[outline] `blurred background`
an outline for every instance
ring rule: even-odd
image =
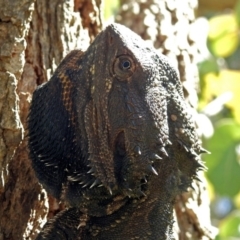
[[[212,223],[219,228],[219,235],[215,238],[219,240],[232,239],[240,239],[240,46],[239,41],[240,37],[240,1],[235,0],[227,1],[212,1],[200,0],[199,3],[198,17],[204,17],[207,21],[208,30],[207,45],[209,53],[199,64],[200,81],[199,104],[199,111],[205,115],[210,121],[205,130],[203,141],[205,147],[213,153],[203,156],[208,168],[206,175],[211,203],[211,209]]]
[[[211,216],[213,225],[219,228],[219,233],[216,238],[218,240],[231,240],[240,239],[240,43],[240,0],[199,0],[196,15],[197,29],[199,37],[204,45],[201,57],[198,61],[198,67],[200,79],[200,85],[198,88],[198,99],[199,97],[198,111],[200,115],[198,124],[200,127],[204,147],[212,153],[206,154],[202,157],[208,169],[205,174],[208,184],[209,197],[211,201]],[[105,0],[104,14],[105,20],[109,19],[117,12],[119,5],[119,1]]]

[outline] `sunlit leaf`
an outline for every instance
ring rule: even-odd
[[[104,19],[106,19],[106,20],[115,15],[116,12],[119,6],[119,0],[105,0],[104,2],[103,0],[104,8]]]
[[[222,239],[222,237],[240,237],[240,210],[236,210],[221,222],[220,227],[219,235],[221,238],[219,239]]]
[[[232,92],[233,96],[231,100],[226,104],[230,109],[232,109],[233,114],[237,122],[240,123],[240,109],[239,105],[240,101],[240,96],[239,92],[240,88],[240,71],[224,70],[222,70],[218,75],[214,73],[209,73],[204,76],[205,86],[203,94],[202,93],[203,97],[206,101],[211,101],[212,98],[220,95],[224,93],[225,92]]]
[[[210,72],[214,72],[218,73],[219,71],[219,67],[217,63],[217,59],[213,58],[210,58],[203,61],[204,62],[199,63],[198,68],[201,75],[204,75]]]
[[[237,20],[234,14],[226,14],[224,15],[215,16],[209,20],[209,40],[208,44],[211,51],[214,55],[222,57],[226,57],[230,55],[237,49],[239,42],[238,29],[238,25]]]
[[[240,44],[239,46],[233,54],[226,58],[225,57],[225,62],[229,69],[235,70],[239,70],[240,68]],[[240,28],[239,31],[240,33]]]
[[[240,192],[235,196],[234,200],[234,204],[235,202],[236,207],[240,209]]]
[[[212,57],[208,57],[210,58],[206,59],[198,64],[198,67],[200,79],[200,87],[201,91],[199,93],[199,107],[201,108],[208,103],[207,99],[206,99],[202,97],[203,92],[203,88],[204,90],[206,86],[205,85],[204,76],[209,73],[216,73],[216,75],[219,71],[220,70],[217,62],[217,58]]]
[[[211,182],[207,179],[206,178],[207,182],[206,180],[207,185],[206,183],[206,187],[208,194],[208,196],[211,201],[215,198],[215,194],[214,187]]]
[[[238,0],[235,7],[235,16],[239,27],[240,25],[240,0]]]
[[[240,188],[240,165],[237,158],[236,146],[240,143],[240,126],[232,119],[226,119],[220,121],[216,127],[215,132],[211,140],[206,140],[206,145],[207,149],[211,151],[212,154],[204,156],[208,170],[206,174],[208,178],[213,185],[215,189],[215,191],[221,195],[235,196],[239,192]]]

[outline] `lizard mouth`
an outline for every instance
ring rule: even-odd
[[[126,154],[125,138],[125,135],[123,131],[121,131],[117,136],[116,140],[115,141],[115,153],[117,157],[121,157],[120,158],[125,156]]]
[[[114,162],[115,176],[117,180],[118,184],[119,183],[124,179],[121,178],[123,178],[122,174],[123,174],[124,165],[126,165],[127,154],[125,136],[124,131],[121,131],[117,136],[115,140],[114,158]]]
[[[138,197],[145,196],[146,191],[148,187],[147,181],[153,178],[158,177],[158,170],[161,163],[161,158],[168,158],[168,155],[164,147],[160,142],[154,144],[154,146],[148,148],[142,144],[139,140],[137,144],[136,143],[135,138],[131,138],[128,133],[123,130],[121,130],[117,135],[115,139],[114,146],[114,170],[116,181],[120,191],[127,195],[131,197]]]
[[[125,135],[124,131],[120,131],[122,132],[119,132],[115,140],[114,162],[115,176],[118,183],[118,185],[123,192],[129,196],[131,196],[135,197],[135,196],[139,197],[144,195],[145,187],[143,187],[143,183],[145,185],[146,181],[146,177],[139,172],[138,169],[138,164],[134,164],[133,165],[133,161],[136,163],[133,159],[133,153],[129,153],[129,149],[127,149],[127,145],[128,145],[126,136]]]

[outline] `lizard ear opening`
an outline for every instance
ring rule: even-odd
[[[134,60],[128,55],[121,55],[117,57],[116,58],[113,65],[113,72],[117,78],[121,81],[125,81],[126,80],[130,77],[132,76],[135,71],[136,67]]]

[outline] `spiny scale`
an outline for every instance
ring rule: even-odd
[[[98,179],[96,179],[90,187],[90,189],[97,185],[98,185],[102,182]]]
[[[143,191],[139,190],[137,190],[137,194],[140,196],[146,197],[147,196]]]
[[[148,165],[147,170],[151,173],[156,174],[154,175],[158,175],[158,174],[156,170],[152,165]]]
[[[82,186],[83,188],[87,187],[92,184],[93,184],[93,181],[95,180],[91,180],[89,181]]]
[[[140,147],[138,146],[137,145],[134,149],[134,152],[138,155],[140,156],[142,154],[141,151]]]
[[[200,154],[205,153],[210,154],[212,153],[207,150],[201,147],[200,150]]]
[[[200,178],[199,177],[195,175],[194,177],[193,175],[193,179],[198,180],[196,181],[202,182]]]
[[[78,175],[68,176],[68,180],[71,181],[81,181],[83,177],[83,175],[81,174],[76,174]]]
[[[207,167],[202,163],[198,161],[196,161],[196,167],[200,170],[205,170],[203,171],[207,170]]]
[[[158,154],[154,153],[150,155],[150,159],[155,160],[161,160],[162,159]]]
[[[87,173],[89,174],[94,173],[94,169],[92,167]]]
[[[168,157],[168,154],[164,147],[162,147],[160,148],[161,154],[162,152],[164,156]]]

